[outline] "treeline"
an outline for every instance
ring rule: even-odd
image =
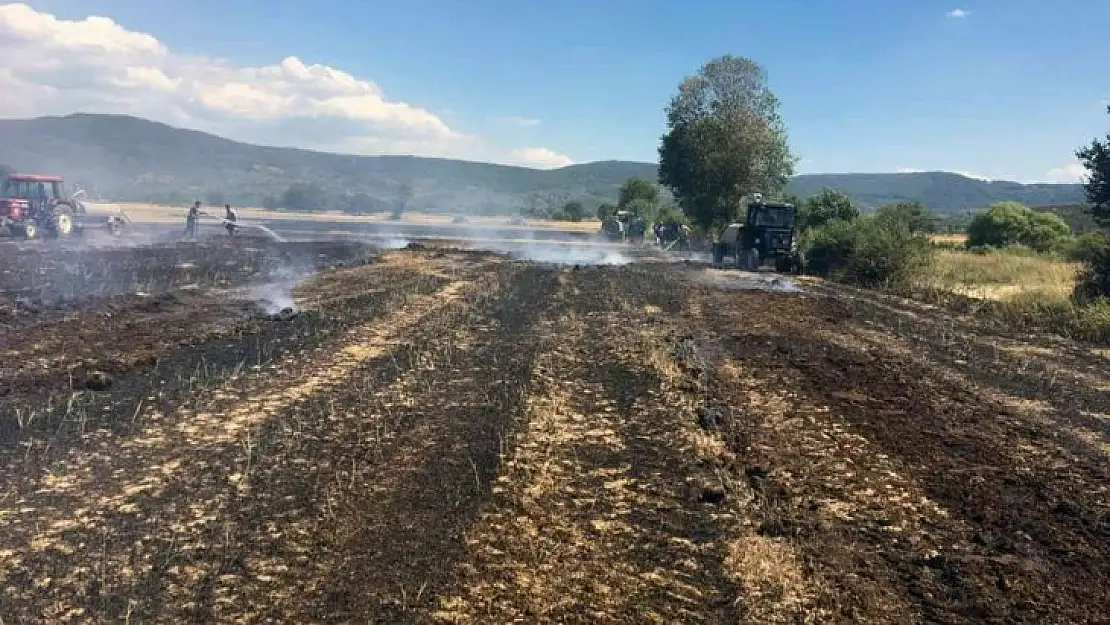
[[[797,159],[789,147],[786,124],[779,114],[779,101],[769,87],[765,70],[751,59],[727,55],[706,62],[697,73],[683,79],[666,109],[667,129],[659,145],[659,183],[672,193],[679,213],[696,231],[711,239],[726,224],[740,218],[744,198],[754,193],[791,200],[797,208],[797,224],[807,272],[868,287],[887,287],[911,284],[930,266],[937,249],[928,234],[966,231],[969,250],[1023,247],[1035,253],[1063,255],[1085,263],[1085,268],[1074,290],[1075,306],[1096,305],[1110,310],[1110,240],[1092,225],[1110,226],[1110,134],[1075,152],[1090,174],[1083,188],[1090,209],[1032,210],[1014,201],[996,202],[983,211],[939,218],[919,202],[888,203],[865,215],[851,197],[827,186],[803,198],[786,196]]]
[[[239,206],[261,207],[273,210],[290,210],[308,212],[336,210],[355,215],[381,213],[390,213],[399,218],[404,211],[412,209],[413,189],[408,185],[398,185],[392,197],[384,198],[363,192],[330,192],[318,183],[297,182],[290,185],[282,192],[277,194],[253,195],[236,194],[217,189],[213,189],[192,195],[179,191],[150,194],[142,199],[156,204],[169,205],[186,205],[198,200],[208,205],[219,206],[228,203]]]

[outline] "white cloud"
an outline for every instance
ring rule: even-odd
[[[500,122],[522,127],[532,127],[540,125],[541,120],[537,119],[518,116],[508,116],[504,117],[498,118]]]
[[[501,149],[454,128],[425,108],[387,97],[377,84],[330,66],[308,64],[292,55],[271,66],[241,66],[217,59],[175,53],[150,34],[127,30],[107,17],[91,16],[81,20],[61,20],[23,4],[0,4],[0,101],[0,117],[19,117],[86,112],[105,112],[129,114],[250,141],[365,153],[402,153],[548,165],[571,160],[546,148]]]
[[[959,19],[966,18],[970,13],[970,12],[960,8],[956,8],[946,13],[949,18]]]
[[[517,148],[510,153],[512,163],[541,168],[555,168],[567,166],[574,164],[573,160],[565,155],[557,153],[547,148],[538,147]]]
[[[1070,163],[1063,166],[1051,169],[1044,175],[1047,182],[1060,183],[1069,183],[1082,182],[1086,180],[1088,173],[1086,168],[1081,163]]]

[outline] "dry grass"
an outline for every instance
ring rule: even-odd
[[[979,300],[980,304],[972,307],[980,317],[1005,329],[1019,331],[1046,331],[1073,339],[1102,342],[1110,340],[1110,302],[1103,301],[1093,305],[1079,306],[1071,299],[1077,276],[1082,267],[1080,263],[1049,257],[1010,251],[996,251],[981,253],[941,249],[937,251],[931,270],[918,286],[929,296],[952,294]]]
[[[1041,256],[1023,255],[1000,251],[980,254],[961,251],[939,250],[927,281],[927,286],[979,299],[1006,301],[1021,295],[1033,293],[1046,296],[1066,298],[1072,292],[1080,264]]]
[[[945,234],[935,234],[930,236],[930,240],[934,243],[947,246],[964,245],[967,239],[967,235],[964,233],[949,233]]]

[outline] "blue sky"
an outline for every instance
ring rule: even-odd
[[[970,0],[966,2],[845,0],[699,0],[574,0],[550,3],[527,0],[407,0],[403,2],[262,0],[40,0],[30,6],[65,20],[81,20],[91,13],[110,17],[126,30],[150,33],[176,54],[223,58],[236,65],[267,66],[293,55],[305,63],[327,65],[378,85],[388,97],[428,111],[454,129],[499,145],[540,146],[579,162],[608,159],[654,160],[664,120],[663,109],[682,77],[723,52],[748,56],[766,67],[804,173],[939,169],[1034,182],[1075,174],[1073,150],[1109,128],[1110,72],[1105,63],[1105,38],[1110,15],[1108,0],[1077,0],[1051,3],[1029,0]]]

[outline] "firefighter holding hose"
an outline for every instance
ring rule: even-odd
[[[198,200],[189,208],[186,219],[186,237],[195,240],[197,228],[197,223],[200,216],[206,215],[206,213],[200,210],[201,202]]]
[[[224,220],[225,228],[230,236],[235,236],[237,228],[237,214],[235,210],[233,210],[230,204],[225,204],[225,216]]]

